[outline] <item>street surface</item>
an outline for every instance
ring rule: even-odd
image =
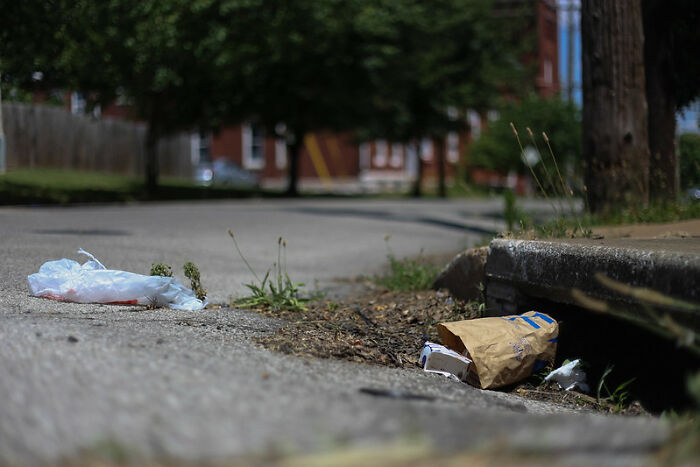
[[[131,307],[61,303],[28,296],[26,276],[37,271],[43,262],[64,257],[85,261],[75,250],[83,247],[108,267],[147,274],[153,262],[169,263],[182,280],[182,264],[190,259],[199,266],[210,303],[226,304],[230,297],[244,293],[243,283],[253,280],[225,231],[232,228],[247,259],[260,276],[276,261],[278,237],[287,240],[287,265],[291,278],[328,291],[333,296],[349,292],[348,282],[339,279],[379,273],[386,264],[385,234],[396,257],[455,253],[480,241],[487,232],[502,229],[502,200],[396,200],[308,200],[195,202],[53,208],[0,208],[0,462],[31,463],[64,459],[117,447],[128,455],[189,460],[224,459],[268,453],[289,454],[330,450],[341,447],[420,439],[439,449],[518,449],[539,451],[577,461],[595,459],[630,464],[638,462],[668,436],[668,426],[654,419],[610,417],[580,413],[498,392],[480,390],[417,370],[401,370],[334,361],[301,359],[272,353],[255,344],[253,338],[278,330],[282,323],[251,313],[227,308],[189,312],[162,309],[143,311]],[[394,389],[433,397],[434,401],[377,397],[360,392],[361,388]],[[547,210],[542,203],[526,207]]]

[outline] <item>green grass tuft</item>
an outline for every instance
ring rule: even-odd
[[[307,311],[305,304],[312,299],[301,296],[301,290],[306,284],[298,282],[293,282],[287,272],[286,263],[286,242],[281,236],[278,240],[278,260],[260,281],[240,249],[233,233],[229,228],[228,233],[231,238],[238,253],[257,282],[242,284],[249,290],[250,295],[233,301],[231,304],[246,308],[262,308],[274,311],[286,310],[295,311]]]
[[[438,267],[425,261],[422,257],[415,259],[404,258],[398,260],[389,247],[390,236],[388,234],[385,239],[389,253],[386,255],[389,262],[389,271],[385,274],[374,278],[375,283],[391,290],[402,291],[412,291],[427,290],[431,289],[434,281],[439,271]]]

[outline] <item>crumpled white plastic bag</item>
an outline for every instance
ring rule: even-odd
[[[576,388],[583,393],[588,392],[590,388],[586,382],[586,372],[582,369],[580,360],[576,359],[551,372],[545,377],[545,381],[549,381],[551,380],[557,383],[559,387],[568,391]]]
[[[90,253],[79,248],[78,253],[88,256],[91,260],[81,264],[69,259],[64,259],[46,262],[40,267],[39,272],[28,276],[30,295],[64,301],[83,303],[134,304],[165,306],[179,310],[198,310],[206,307],[206,301],[198,300],[193,292],[174,277],[148,276],[125,271],[108,269]]]

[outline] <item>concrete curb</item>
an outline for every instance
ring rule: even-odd
[[[489,247],[481,247],[463,251],[459,254],[440,272],[433,285],[433,289],[446,289],[455,297],[465,300],[478,300],[482,294],[482,285],[484,281],[484,271],[487,260]]]
[[[618,294],[604,286],[593,278],[598,271],[608,277],[632,286],[652,289],[672,297],[695,303],[700,302],[700,238],[678,239],[626,239],[604,240],[583,239],[543,241],[496,239],[491,242],[485,272],[487,306],[492,314],[499,315],[518,313],[530,296],[571,305],[579,305],[571,294],[572,289],[578,289],[592,297],[610,302],[614,305],[640,314],[640,306],[635,299]],[[668,311],[679,321],[696,329],[700,328],[700,313],[669,307]]]

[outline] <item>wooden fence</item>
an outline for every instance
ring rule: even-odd
[[[145,124],[113,118],[100,119],[89,116],[74,115],[59,107],[44,105],[16,103],[2,103],[2,115],[6,142],[7,170],[26,167],[37,168],[47,167],[86,170],[141,176],[144,172],[144,149],[146,129]],[[158,150],[161,174],[167,176],[188,177],[192,176],[192,148],[189,133],[180,133],[164,139],[159,143]]]

